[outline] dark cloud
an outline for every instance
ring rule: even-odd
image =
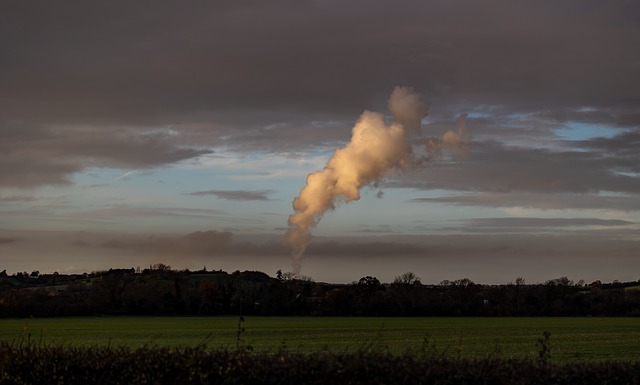
[[[34,197],[29,195],[14,195],[10,196],[0,196],[0,202],[32,202],[37,200],[38,199]]]
[[[605,226],[624,226],[635,225],[635,223],[623,220],[591,218],[544,218],[522,217],[512,218],[514,217],[506,217],[504,218],[476,218],[464,221],[471,227],[487,227],[492,228],[497,227],[510,228],[514,227],[523,228],[521,227],[530,228],[540,227],[547,228],[582,227]]]
[[[70,175],[87,167],[148,168],[161,166],[209,153],[211,151],[194,148],[183,148],[171,142],[169,135],[160,133],[142,133],[130,132],[124,129],[110,128],[81,127],[33,128],[29,126],[9,124],[0,128],[0,187],[31,187],[49,184],[70,184]]]
[[[410,0],[396,2],[310,1],[230,2],[108,1],[37,2],[28,0],[7,2],[0,7],[0,44],[4,54],[0,66],[0,187],[31,187],[49,184],[68,184],[72,174],[88,167],[153,168],[205,154],[203,147],[224,146],[234,150],[294,153],[317,146],[334,146],[348,138],[350,126],[364,108],[383,110],[387,95],[395,85],[411,85],[433,102],[431,114],[446,120],[468,109],[496,108],[509,121],[514,113],[530,114],[559,123],[567,119],[635,129],[640,124],[637,93],[640,34],[636,15],[640,10],[634,2],[589,0],[561,2],[548,0],[516,4],[505,0],[482,2],[461,0],[439,3]],[[533,136],[533,130],[549,131],[548,127],[529,128],[529,135],[518,126],[507,135]],[[485,123],[488,131],[511,126],[490,117]],[[587,188],[570,179],[567,189]],[[521,182],[504,188],[520,188]]]
[[[413,255],[422,253],[426,250],[424,245],[399,242],[391,240],[387,241],[378,241],[362,240],[354,242],[350,239],[345,241],[328,241],[312,242],[308,248],[306,254],[311,255],[323,256],[342,255],[359,256],[357,255],[380,256],[388,256],[392,258],[399,255],[405,255],[409,254]]]
[[[16,238],[4,237],[0,237],[0,246],[11,243],[17,242],[20,239]]]
[[[146,239],[127,239],[123,240],[113,239],[103,243],[103,247],[109,248],[161,253],[166,254],[191,256],[194,255],[209,255],[213,256],[225,253],[231,244],[233,234],[229,232],[220,232],[212,230],[200,231],[177,237],[150,237]]]
[[[421,203],[442,203],[463,206],[506,207],[521,207],[547,210],[572,209],[607,209],[623,211],[635,211],[640,210],[639,198],[633,195],[623,196],[591,194],[580,194],[556,193],[551,195],[543,193],[480,193],[460,195],[453,194],[448,196],[416,198],[410,201]]]
[[[40,218],[47,217],[51,216],[52,212],[47,208],[35,208],[33,209],[24,209],[8,210],[4,210],[0,211],[1,215],[6,218],[14,216],[15,217],[35,217]]]
[[[340,115],[351,115],[382,101],[393,85],[412,84],[440,103],[502,105],[507,100],[520,110],[540,110],[568,106],[605,106],[637,103],[638,24],[630,16],[639,10],[630,2],[601,3],[595,0],[562,2],[542,1],[516,5],[504,0],[481,4],[469,0],[437,3],[417,1],[383,2],[297,2],[283,1],[224,4],[193,2],[179,5],[165,1],[132,3],[117,1],[107,3],[76,1],[56,5],[31,1],[4,5],[0,21],[5,59],[2,65],[3,115],[21,118],[80,122],[167,122],[202,121],[207,114],[234,109]]]
[[[622,171],[640,173],[640,130],[638,131],[629,131],[610,138],[599,137],[580,142],[584,147],[593,151],[598,151],[610,158],[616,158],[616,164],[612,165],[618,171]]]
[[[31,155],[26,157],[21,153],[17,154],[11,151],[0,156],[0,187],[19,188],[29,188],[44,185],[66,185],[71,184],[71,174],[82,170],[82,166],[78,164],[68,163],[55,159],[46,160],[35,158]],[[0,144],[0,147],[9,147],[5,146]]]
[[[540,146],[544,141],[533,142],[525,137],[518,139],[513,135],[501,136],[507,141],[513,141],[518,145],[509,145],[495,141],[473,141],[470,146],[470,155],[465,161],[456,163],[433,163],[423,169],[401,175],[389,182],[387,186],[408,187],[430,190],[440,189],[461,191],[467,193],[435,197],[414,198],[414,202],[435,202],[466,206],[507,207],[515,206],[544,209],[611,209],[625,211],[636,211],[640,209],[638,202],[640,191],[640,137],[637,131],[622,131],[616,135],[559,143],[551,138],[545,147]]]
[[[545,110],[537,111],[530,116],[544,121],[557,123],[570,122],[576,122],[605,125],[614,128],[627,129],[631,129],[640,127],[640,113],[636,107],[628,106],[624,104],[618,105],[614,105],[603,107],[595,107],[585,106],[574,108],[556,108]]]
[[[280,256],[289,256],[289,249],[282,244],[281,240],[272,236],[254,239],[240,238],[235,237],[233,233],[209,230],[195,232],[184,235],[158,237],[154,236],[146,237],[141,236],[112,238],[101,243],[101,247],[113,249],[128,250],[147,253],[160,253],[177,257],[184,256],[251,256],[255,257]],[[321,238],[314,241],[309,247],[308,254],[318,256],[347,255],[357,256],[361,255],[382,256],[415,255],[425,252],[426,247],[422,244],[391,239],[379,241],[373,241],[364,237],[335,240]]]
[[[451,235],[424,235],[413,237],[407,236],[384,240],[417,245],[423,249],[413,254],[379,255],[362,253],[348,254],[307,255],[304,264],[305,273],[320,281],[323,275],[338,277],[345,281],[354,280],[371,272],[384,282],[389,282],[398,275],[410,270],[420,277],[424,283],[437,283],[445,279],[470,278],[473,282],[488,283],[506,283],[520,276],[525,278],[528,283],[543,282],[554,277],[567,276],[575,280],[583,279],[589,282],[596,280],[610,281],[615,280],[637,281],[637,256],[640,249],[640,243],[634,240],[631,232],[628,239],[612,238],[600,231],[577,234],[564,233],[560,236],[533,234],[476,234],[470,233]]]
[[[72,217],[77,219],[104,220],[127,217],[131,218],[150,217],[176,217],[199,218],[208,218],[228,214],[222,210],[210,209],[197,209],[178,207],[153,208],[137,207],[123,205],[101,209],[82,211],[73,214]]]
[[[280,242],[271,237],[249,240],[241,238],[237,240],[233,233],[229,231],[206,230],[194,232],[184,235],[164,236],[160,237],[156,236],[144,237],[140,236],[112,238],[101,243],[100,247],[145,254],[158,254],[168,258],[179,259],[217,257],[256,257],[261,258],[288,255],[288,249]]]
[[[206,191],[200,191],[189,193],[187,195],[202,196],[211,195],[215,196],[220,199],[228,200],[241,201],[265,201],[270,199],[269,196],[273,191],[269,190],[248,191],[242,190],[208,190]]]
[[[506,146],[497,142],[472,142],[468,161],[460,163],[435,163],[414,173],[404,175],[403,179],[390,182],[390,186],[489,192],[499,193],[518,192],[541,193],[596,193],[604,191],[633,194],[640,194],[640,179],[632,175],[616,172],[620,170],[634,170],[640,160],[640,153],[629,153],[623,148],[617,151],[555,150]]]

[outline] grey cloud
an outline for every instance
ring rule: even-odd
[[[507,100],[518,110],[535,110],[580,105],[604,106],[637,103],[638,23],[629,16],[639,12],[636,4],[626,2],[604,3],[593,0],[563,2],[545,1],[515,5],[508,1],[431,3],[422,1],[368,2],[366,6],[351,1],[303,2],[280,1],[225,4],[191,2],[179,5],[164,1],[132,3],[120,1],[106,3],[77,1],[63,4],[23,2],[5,5],[0,19],[2,42],[8,60],[3,61],[3,115],[18,118],[69,121],[184,122],[204,113],[243,107],[246,111],[273,110],[304,113],[310,110],[345,116],[359,113],[363,107],[374,108],[396,84],[410,84],[442,103],[502,105]]]
[[[115,239],[105,242],[102,246],[108,248],[123,249],[150,252],[157,252],[180,255],[185,253],[187,256],[194,255],[219,255],[227,250],[231,244],[233,234],[229,232],[220,232],[212,230],[194,232],[178,237],[150,237],[146,239],[121,240]]]
[[[71,184],[71,175],[81,170],[82,166],[77,164],[69,163],[56,159],[47,159],[35,158],[31,155],[22,152],[18,153],[7,152],[0,156],[0,187],[23,188],[30,188],[43,185],[66,185]],[[4,146],[0,144],[0,148],[9,146]]]
[[[144,253],[156,253],[177,258],[202,257],[227,257],[252,256],[256,257],[277,256],[283,256],[288,254],[287,250],[280,241],[276,241],[271,237],[265,237],[264,239],[248,240],[241,237],[239,239],[230,231],[205,230],[207,231],[198,231],[184,235],[165,236],[161,237],[156,236],[144,237],[139,236],[112,238],[99,244],[102,248],[125,250]]]
[[[457,163],[432,163],[427,167],[412,174],[399,175],[397,179],[389,182],[387,186],[408,187],[430,190],[437,189],[464,191],[465,195],[453,193],[447,196],[416,198],[413,202],[435,202],[466,206],[507,207],[517,206],[544,209],[609,209],[625,211],[639,211],[640,180],[638,176],[640,161],[640,137],[637,131],[623,131],[609,138],[600,137],[558,144],[549,136],[549,148],[539,147],[544,141],[533,142],[537,146],[524,147],[532,142],[507,136],[506,141],[520,142],[524,145],[509,145],[493,141],[475,141],[470,145],[471,153],[467,160]]]
[[[415,254],[419,254],[425,251],[425,245],[406,243],[390,240],[388,241],[376,241],[344,242],[336,241],[312,242],[307,250],[306,255],[346,255],[355,256],[359,255],[378,256],[386,256],[392,258],[399,255]]]
[[[367,237],[357,238],[342,238],[338,240],[324,239],[322,238],[316,239],[310,244],[307,255],[324,256],[331,256],[335,255],[354,256],[364,255],[377,256],[387,256],[392,257],[402,255],[414,255],[423,252],[427,246],[416,243],[399,241],[393,239],[377,241]],[[280,240],[275,240],[271,238],[261,240],[247,241],[234,243],[226,252],[233,255],[256,256],[281,256],[290,254],[289,248],[284,246]]]
[[[0,237],[0,246],[11,243],[17,242],[20,239],[16,238],[4,237]]]
[[[393,226],[384,224],[376,225],[360,224],[359,229],[353,230],[354,233],[371,234],[393,234],[397,232],[397,231]]]
[[[531,148],[531,147],[555,149],[575,149],[586,150],[598,147],[599,142],[603,140],[613,142],[617,141],[626,142],[626,147],[637,146],[633,139],[640,127],[640,121],[633,124],[630,109],[614,108],[597,108],[587,107],[567,108],[561,107],[540,111],[514,114],[507,106],[479,106],[468,111],[472,115],[468,119],[474,139],[479,142],[496,140],[504,144]],[[450,125],[451,117],[442,118],[427,125],[427,129],[440,132]],[[596,137],[585,140],[568,140],[560,135],[571,135],[572,130],[574,134],[583,135],[589,134],[594,136],[608,134],[615,138]]]
[[[72,149],[74,155],[78,157],[84,157],[101,165],[114,167],[145,168],[171,163],[209,153],[210,151],[191,148],[179,148],[160,136],[154,135],[143,135],[139,136],[110,137],[99,140],[94,137],[84,138],[77,142],[73,140],[64,143]]]
[[[301,152],[313,150],[322,147],[339,148],[348,140],[351,128],[358,117],[354,114],[353,119],[347,122],[324,126],[320,129],[311,122],[299,121],[293,116],[289,123],[281,124],[276,128],[260,125],[238,129],[217,142],[239,152],[248,152],[252,151],[284,153],[294,155]]]
[[[544,282],[550,278],[565,275],[575,279],[611,281],[615,279],[632,281],[637,279],[637,256],[640,249],[640,243],[632,239],[632,234],[628,239],[612,238],[605,232],[597,231],[577,234],[565,233],[561,236],[534,234],[488,234],[424,235],[413,237],[396,237],[395,242],[415,244],[423,249],[414,254],[400,254],[390,259],[388,255],[350,254],[331,254],[319,256],[308,254],[305,260],[305,271],[318,280],[320,274],[314,274],[317,270],[328,276],[338,275],[347,281],[357,279],[365,272],[373,271],[381,281],[389,282],[396,276],[409,270],[421,277],[424,283],[436,283],[446,279],[469,278],[475,282],[488,283],[506,283],[522,275],[528,283]]]
[[[13,195],[11,196],[0,196],[0,202],[32,202],[38,200],[35,197],[27,195]]]
[[[532,116],[537,118],[560,123],[567,122],[576,122],[607,125],[612,128],[631,129],[640,127],[640,113],[636,107],[630,106],[626,106],[623,104],[619,106],[614,105],[605,107],[594,107],[586,106],[570,108],[558,108],[534,112]]]
[[[538,227],[547,228],[582,227],[605,226],[623,226],[636,225],[636,223],[622,220],[591,218],[556,218],[512,217],[506,217],[502,218],[476,218],[464,221],[471,227],[487,227],[491,228],[498,227],[510,228],[514,227],[523,228],[534,228]]]
[[[213,230],[207,230],[182,235],[159,237],[131,237],[113,238],[101,243],[101,247],[113,249],[129,250],[141,252],[159,252],[178,256],[182,255],[189,256],[252,256],[256,257],[289,255],[288,248],[283,245],[281,241],[270,237],[253,240],[239,239],[234,242],[234,234],[230,232],[221,232]],[[328,239],[318,239],[310,245],[308,254],[317,256],[348,255],[356,256],[361,255],[381,256],[414,255],[425,251],[425,246],[408,242],[393,240],[372,241],[366,238],[360,238],[353,242],[353,238],[335,241]]]
[[[640,131],[628,131],[610,138],[602,138],[604,137],[595,138],[581,142],[585,148],[600,151],[604,154],[610,156],[614,156],[620,160],[618,167],[624,171],[640,172]]]
[[[445,120],[466,110],[498,105],[505,120],[513,120],[512,113],[526,113],[556,120],[556,124],[572,119],[630,128],[638,127],[640,35],[636,16],[640,11],[634,2],[589,0],[541,1],[516,4],[507,0],[431,2],[408,0],[396,2],[308,1],[230,2],[108,1],[39,2],[26,0],[2,5],[0,12],[0,46],[4,47],[0,75],[0,187],[25,187],[71,183],[70,175],[89,167],[151,168],[195,157],[207,152],[198,146],[227,146],[237,151],[274,151],[288,153],[348,140],[350,126],[363,109],[383,110],[387,95],[395,85],[411,85],[432,101],[433,118]],[[532,178],[529,183],[511,178],[498,187],[504,189],[585,191],[591,188],[581,168],[575,177],[555,170],[554,186],[545,186]],[[488,117],[485,133],[518,137],[521,142],[551,129],[537,124],[528,131]],[[618,185],[615,191],[638,191],[635,181],[606,175],[603,184]],[[168,127],[177,135],[141,134]],[[534,175],[551,163],[531,167]],[[586,155],[564,154],[576,162]],[[492,173],[478,164],[475,171]],[[597,167],[596,177],[608,172]],[[516,163],[529,164],[526,159],[515,159]],[[328,126],[313,122],[335,122]]]
[[[48,217],[52,214],[49,208],[36,208],[32,209],[28,209],[6,210],[1,210],[0,213],[3,216],[8,217],[12,216],[19,217],[35,217],[37,218]]]
[[[461,163],[435,163],[419,171],[390,182],[388,186],[409,187],[431,189],[443,189],[505,193],[510,192],[554,193],[596,193],[602,191],[636,194],[640,193],[640,178],[614,172],[619,168],[627,170],[640,155],[632,154],[626,156],[621,152],[592,152],[576,150],[554,151],[544,149],[507,146],[494,142],[472,142],[469,160]]]
[[[70,175],[90,166],[100,167],[145,168],[156,167],[199,156],[211,152],[207,150],[180,147],[172,143],[166,135],[137,133],[117,128],[104,130],[92,127],[67,127],[47,128],[18,125],[3,126],[0,135],[0,187],[32,187],[50,184],[71,184]]]
[[[209,190],[205,191],[200,191],[189,193],[188,195],[200,196],[213,195],[220,199],[228,200],[243,201],[265,201],[270,199],[269,196],[273,191],[269,190],[247,191],[245,190]]]
[[[177,207],[155,208],[134,207],[126,206],[119,206],[100,209],[83,211],[72,214],[72,218],[97,220],[112,219],[126,217],[176,217],[205,218],[215,216],[226,215],[224,211],[212,209],[194,209]]]
[[[413,199],[412,202],[423,203],[441,203],[462,206],[507,207],[521,207],[547,210],[558,209],[606,209],[624,211],[635,211],[640,210],[639,197],[632,195],[623,196],[609,195],[556,193],[552,194],[538,193],[476,193],[478,194],[452,195],[437,197],[426,197]]]

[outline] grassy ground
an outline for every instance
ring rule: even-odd
[[[49,344],[82,346],[109,345],[113,346],[124,345],[135,348],[147,345],[170,346],[192,346],[205,343],[209,347],[236,348],[239,339],[241,345],[250,345],[260,351],[275,351],[282,347],[292,351],[310,352],[325,349],[341,352],[365,348],[388,349],[393,353],[401,353],[409,349],[415,352],[425,349],[427,353],[459,357],[485,357],[493,354],[505,358],[537,357],[543,332],[550,332],[551,358],[556,362],[609,359],[614,360],[637,360],[640,355],[640,318],[431,318],[247,317],[240,327],[245,329],[239,334],[239,317],[79,317],[75,318],[12,319],[0,319],[0,340]]]

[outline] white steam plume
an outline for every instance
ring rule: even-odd
[[[393,117],[393,122],[386,124],[382,113],[364,111],[353,128],[351,141],[343,148],[336,150],[323,170],[308,175],[306,184],[292,203],[295,213],[288,218],[289,230],[285,237],[285,244],[292,248],[293,272],[297,277],[300,273],[302,257],[311,238],[310,230],[316,225],[327,211],[335,208],[336,204],[360,199],[360,189],[365,185],[377,182],[388,172],[393,169],[399,169],[422,163],[414,157],[410,141],[412,137],[420,135],[421,120],[427,113],[428,105],[411,87],[396,87],[389,98],[388,107]],[[455,142],[452,134],[447,134],[452,137],[446,139],[446,143]],[[443,136],[439,148],[447,147]],[[460,138],[465,134],[461,131]]]
[[[443,137],[432,137],[428,139],[427,138],[426,147],[430,159],[435,160],[440,160],[442,157],[442,151],[444,150],[449,152],[455,160],[463,159],[469,151],[469,138],[466,127],[467,114],[461,114],[456,121],[456,128],[448,131],[441,136]]]

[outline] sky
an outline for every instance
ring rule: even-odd
[[[410,270],[427,283],[466,278],[478,283],[508,283],[521,276],[530,284],[565,276],[573,280],[632,281],[640,279],[640,23],[640,3],[630,0],[506,1],[333,0],[215,1],[49,1],[9,0],[0,2],[0,269],[12,273],[22,271],[73,273],[165,263],[175,269],[258,270],[271,275],[294,270],[317,281],[347,283],[372,275],[385,283]],[[390,101],[398,89],[419,100],[424,111],[402,144],[408,158],[398,159],[358,182],[358,197],[333,196],[323,211],[310,218],[307,241],[295,264],[285,235],[298,228],[288,222],[309,175],[323,171],[331,158],[348,147],[357,126],[373,117],[382,131],[407,126]],[[442,144],[448,133],[464,134],[458,148],[431,152],[427,142]]]

